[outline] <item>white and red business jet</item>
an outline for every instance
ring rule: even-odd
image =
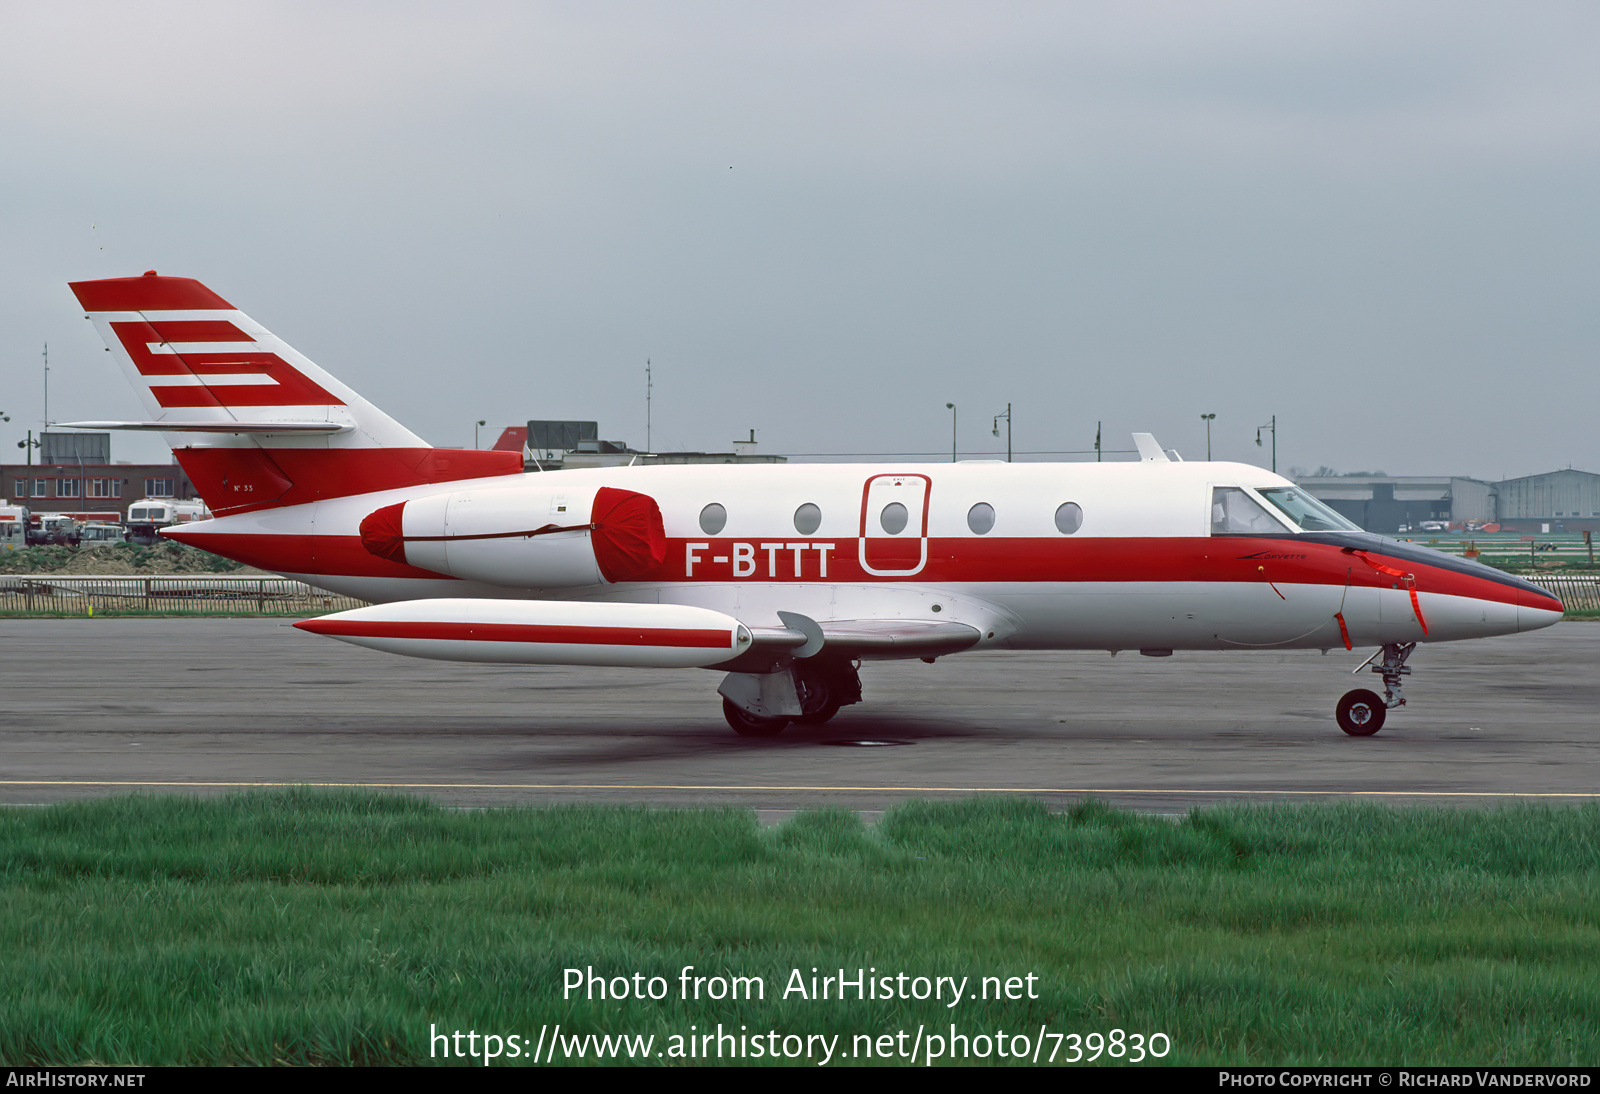
[[[379,650],[429,658],[500,663],[714,668],[728,673],[720,687],[726,719],[741,735],[775,735],[790,721],[821,722],[860,699],[859,662],[993,649],[1243,650],[1371,646],[1386,696],[1356,689],[1339,700],[1336,720],[1347,734],[1369,736],[1403,700],[1400,684],[1415,644],[1530,631],[1561,619],[1562,603],[1541,588],[1488,567],[1363,532],[1282,477],[1245,464],[1170,460],[1148,434],[1136,434],[1140,461],[1108,464],[702,465],[525,473],[518,453],[434,449],[199,282],[150,272],[141,277],[80,282],[70,286],[143,398],[149,421],[76,423],[79,427],[160,430],[216,518],[162,533],[217,554],[375,603],[295,626]]]

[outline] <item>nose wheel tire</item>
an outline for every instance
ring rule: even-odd
[[[1336,719],[1339,726],[1346,734],[1359,737],[1371,736],[1381,729],[1385,721],[1387,709],[1383,699],[1370,690],[1358,689],[1346,693],[1337,704]]]
[[[764,717],[751,714],[724,697],[723,702],[723,711],[725,719],[738,735],[750,737],[772,737],[780,734],[791,719],[784,717]]]

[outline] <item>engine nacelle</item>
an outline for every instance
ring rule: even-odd
[[[372,512],[359,525],[363,545],[374,555],[438,573],[491,584],[533,588],[569,588],[642,579],[661,563],[665,554],[665,536],[659,507],[649,495],[608,487],[593,489],[532,488],[471,488],[409,500]]]

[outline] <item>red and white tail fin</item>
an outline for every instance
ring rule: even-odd
[[[70,287],[140,395],[149,418],[141,422],[74,423],[83,426],[161,431],[210,507],[219,515],[403,486],[521,472],[521,459],[502,453],[437,450],[195,279],[158,276],[152,271],[138,277],[72,283]]]

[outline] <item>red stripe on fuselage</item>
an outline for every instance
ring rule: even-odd
[[[1222,538],[930,539],[928,566],[911,577],[880,577],[866,573],[859,565],[856,540],[836,540],[823,577],[817,549],[802,550],[800,572],[796,576],[791,537],[782,550],[762,551],[759,544],[780,539],[669,541],[666,561],[636,580],[636,584],[733,583],[868,584],[906,582],[921,584],[1193,582],[1274,583],[1281,588],[1296,585],[1347,585],[1360,588],[1383,588],[1400,585],[1333,545],[1280,539]],[[169,534],[206,550],[272,571],[337,576],[449,578],[445,575],[380,558],[365,551],[359,536],[326,536],[207,533],[178,528]],[[1406,559],[1400,563],[1416,576],[1418,590],[1561,612],[1560,601],[1549,594]],[[714,563],[714,557],[734,558],[734,543],[754,543],[754,572],[736,575],[733,562]],[[712,543],[709,548],[696,546],[693,574],[685,574],[689,543]]]
[[[731,633],[724,631],[671,628],[653,629],[558,625],[442,622],[365,621],[323,618],[297,622],[295,627],[316,633],[333,636],[449,641],[465,641],[724,649],[731,647]]]

